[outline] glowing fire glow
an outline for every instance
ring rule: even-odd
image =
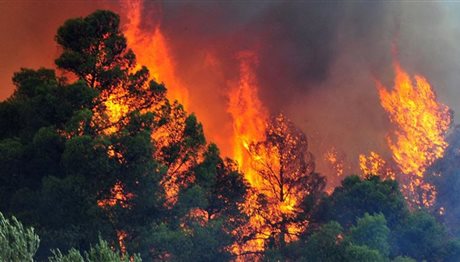
[[[102,208],[109,207],[107,206],[112,207],[120,203],[120,206],[124,208],[128,208],[127,200],[133,198],[133,195],[130,193],[125,194],[123,191],[123,187],[121,183],[117,182],[111,190],[111,194],[110,198],[99,200],[97,202],[98,206]],[[124,242],[124,240],[127,236],[126,232],[122,230],[116,230],[118,242],[120,249],[120,250],[124,255],[126,252],[126,246]],[[110,151],[109,150],[109,155],[111,155]]]
[[[268,116],[267,110],[263,106],[258,96],[258,86],[254,72],[254,67],[257,62],[257,58],[255,54],[251,52],[244,52],[240,54],[240,79],[239,86],[231,91],[229,105],[229,111],[233,119],[234,138],[233,145],[233,157],[238,163],[241,169],[245,174],[246,178],[252,185],[256,185],[259,181],[258,176],[251,167],[250,158],[248,151],[251,143],[263,140]]]
[[[383,177],[384,178],[395,179],[396,175],[394,171],[389,167],[387,163],[380,155],[375,152],[371,151],[369,155],[367,156],[363,154],[359,154],[359,166],[364,176],[375,175],[379,175]]]
[[[324,155],[324,158],[330,165],[334,170],[336,174],[336,176],[341,177],[345,174],[345,165],[344,160],[341,156],[340,157],[338,152],[333,146],[331,149],[327,151]]]
[[[117,236],[120,248],[120,251],[123,253],[121,254],[126,254],[126,246],[124,242],[124,241],[127,236],[126,232],[121,230],[119,231],[117,231]]]
[[[256,188],[260,182],[259,174],[251,167],[251,156],[249,153],[249,148],[250,144],[262,140],[264,135],[268,114],[266,110],[263,106],[258,96],[258,84],[254,72],[254,67],[257,63],[257,55],[251,52],[244,52],[240,54],[240,78],[239,85],[231,91],[229,98],[229,106],[228,110],[232,116],[233,120],[234,137],[233,146],[233,158],[238,164],[241,171],[244,172],[245,177],[252,187]],[[234,247],[234,253],[241,253],[249,249],[257,251],[263,250],[264,239],[268,237],[271,232],[261,232],[257,238],[245,247]],[[249,193],[245,206],[247,213],[251,215],[251,211],[247,207],[253,207],[257,206],[256,197],[256,191]],[[263,218],[253,214],[247,229],[243,231],[251,230],[251,227],[260,227],[263,222]]]
[[[137,66],[139,70],[141,66],[145,66],[149,69],[151,78],[158,82],[164,82],[168,89],[168,98],[172,101],[176,100],[182,104],[186,109],[188,105],[188,89],[179,81],[175,71],[175,65],[168,45],[167,40],[161,30],[160,25],[156,25],[152,32],[143,31],[141,28],[142,1],[132,1],[128,3],[128,22],[125,26],[124,34],[127,39],[128,45],[136,54]]]
[[[391,122],[396,125],[395,139],[388,138],[388,143],[393,154],[393,159],[400,169],[409,179],[403,188],[412,193],[421,191],[419,203],[427,206],[432,205],[435,194],[435,187],[423,181],[423,175],[428,166],[442,156],[447,146],[444,137],[451,123],[449,109],[436,101],[436,97],[427,80],[417,75],[413,83],[409,76],[397,63],[395,67],[396,74],[394,90],[389,91],[381,83],[377,84],[382,107],[388,112]],[[254,151],[251,146],[265,139],[269,118],[268,112],[260,100],[258,94],[259,88],[254,70],[257,63],[257,55],[252,52],[242,52],[239,57],[240,63],[240,77],[238,85],[230,91],[228,112],[232,115],[234,133],[233,142],[233,156],[251,187],[244,205],[244,210],[250,217],[249,223],[242,230],[248,232],[257,232],[244,246],[233,246],[233,252],[238,253],[263,251],[267,239],[275,233],[272,227],[266,225],[267,219],[255,211],[259,208],[257,198],[261,193],[270,198],[277,199],[267,180],[262,177],[255,167],[259,165],[269,165],[275,172],[280,169],[279,149],[275,147]],[[171,100],[178,100],[186,109],[188,105],[188,91],[178,79],[170,50],[165,36],[157,24],[150,33],[141,28],[142,1],[129,2],[128,22],[125,26],[124,33],[127,39],[129,48],[133,50],[137,58],[136,70],[144,65],[150,70],[150,80],[165,82],[168,88],[168,95]],[[359,164],[363,174],[379,174],[395,179],[395,174],[386,161],[374,151],[369,156],[359,155]],[[295,212],[299,201],[297,195],[290,195],[279,201],[269,201],[269,210],[264,214],[276,223]],[[128,107],[117,100],[117,96],[122,97],[123,90],[110,95],[105,104],[110,122],[116,122],[128,112]],[[171,168],[170,180],[161,181],[166,190],[169,205],[173,205],[179,189],[174,172],[180,172],[185,166]],[[112,190],[112,198],[98,201],[98,206],[113,206],[127,201],[131,195],[124,195],[121,183],[117,183]],[[344,176],[345,170],[344,161],[334,149],[323,156],[334,169],[338,177]],[[308,224],[307,220],[304,224],[287,224],[288,237],[287,241],[294,240],[289,238],[303,231]],[[155,138],[166,146],[171,137],[171,131],[166,128],[157,133]],[[119,231],[120,247],[127,234],[121,231]],[[190,214],[196,216],[201,216],[199,210]],[[108,154],[112,157],[116,154],[109,150]]]
[[[99,200],[98,201],[98,206],[102,207],[109,206],[115,206],[118,202],[124,208],[128,208],[127,200],[128,200],[134,196],[130,193],[125,194],[123,191],[123,187],[121,183],[116,183],[112,189],[111,190],[111,197],[107,199]]]
[[[242,229],[243,233],[255,233],[250,240],[241,246],[236,245],[232,248],[234,253],[241,254],[263,251],[268,238],[281,233],[287,238],[281,241],[290,241],[306,227],[305,222],[301,225],[297,223],[286,223],[285,227],[283,232],[268,225],[267,220],[274,224],[279,223],[285,223],[284,219],[296,212],[298,203],[296,194],[292,194],[285,184],[274,186],[275,182],[261,175],[260,169],[270,170],[273,176],[282,173],[281,162],[282,152],[275,146],[257,146],[257,143],[264,140],[269,127],[268,122],[268,112],[263,106],[258,96],[259,89],[254,69],[257,63],[257,55],[252,52],[244,52],[239,55],[240,63],[240,78],[239,85],[230,91],[229,111],[233,119],[234,139],[233,143],[234,152],[233,156],[251,187],[244,205],[244,210],[250,217],[249,223]],[[257,199],[262,193],[266,198],[267,207],[261,207]],[[286,130],[270,129],[270,132],[280,132],[284,134],[288,127],[281,125],[276,128],[286,128]],[[277,119],[281,123],[286,123],[284,118],[281,114]],[[289,143],[294,144],[298,141],[291,137]]]
[[[445,140],[445,135],[449,128],[451,123],[451,117],[448,107],[436,101],[436,96],[429,83],[423,76],[416,75],[414,83],[398,63],[395,63],[395,84],[394,89],[390,91],[378,82],[377,85],[380,97],[382,107],[388,112],[391,122],[395,124],[396,128],[395,135],[397,140],[395,141],[388,137],[388,144],[393,154],[393,158],[404,175],[410,176],[410,183],[405,185],[406,189],[413,193],[418,189],[423,191],[418,195],[422,196],[422,201],[415,200],[418,204],[429,205],[434,201],[425,199],[422,195],[435,195],[426,191],[434,191],[434,187],[424,182],[423,177],[426,170],[435,160],[443,156],[445,150],[448,144]]]
[[[145,66],[149,69],[149,81],[164,82],[168,87],[168,95],[170,100],[177,100],[185,109],[188,102],[188,93],[186,88],[181,84],[176,75],[173,61],[168,46],[167,41],[161,30],[159,25],[156,25],[152,33],[141,30],[141,25],[142,1],[134,1],[126,3],[128,12],[127,13],[128,22],[125,26],[124,31],[128,46],[136,55],[136,66],[132,69],[133,73]],[[109,123],[115,124],[128,114],[131,109],[129,104],[136,104],[142,101],[126,101],[126,97],[127,91],[124,86],[113,87],[110,93],[104,94],[105,98],[104,104],[105,108],[104,112],[107,116]],[[122,182],[117,182],[111,190],[111,196],[107,199],[98,200],[97,204],[102,208],[120,204],[124,209],[129,207],[126,201],[133,197],[133,194],[124,192]],[[167,204],[174,202],[178,189],[175,178],[162,183],[168,198]],[[157,142],[165,146],[174,134],[168,130],[159,129],[153,135]],[[128,236],[125,231],[117,230],[117,235],[122,252],[125,252],[124,239]],[[108,152],[108,156],[112,158],[123,159],[122,155],[109,148]],[[117,126],[113,125],[109,125],[108,129],[102,130],[106,134],[111,134],[117,131]],[[96,122],[104,117],[98,116]],[[173,119],[177,122],[180,119]],[[172,168],[177,171],[177,167]],[[179,129],[184,127],[180,126]]]

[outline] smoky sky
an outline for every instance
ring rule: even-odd
[[[333,146],[345,156],[350,172],[356,171],[358,154],[376,152],[391,160],[386,138],[392,134],[393,128],[381,106],[375,85],[377,79],[389,88],[393,87],[393,63],[398,60],[410,74],[420,74],[426,76],[439,96],[441,102],[456,110],[460,93],[456,86],[459,50],[454,43],[459,40],[458,29],[460,4],[430,3],[425,2],[341,1],[294,1],[212,2],[174,1],[161,4],[162,27],[170,39],[176,56],[186,58],[178,60],[178,69],[197,97],[210,97],[201,103],[212,108],[222,108],[229,86],[224,81],[201,85],[199,78],[207,78],[210,72],[197,70],[197,62],[209,53],[215,54],[222,63],[224,79],[234,79],[237,75],[235,54],[242,50],[255,50],[259,58],[257,73],[260,86],[260,98],[272,113],[284,112],[307,133],[318,162],[322,161],[323,154]],[[218,126],[222,118],[211,118],[207,125]],[[202,88],[193,88],[193,83],[197,83]],[[319,163],[319,168],[325,170],[324,164]],[[220,119],[214,125],[212,119]]]
[[[159,25],[167,40],[175,63],[177,76],[189,90],[191,109],[204,122],[206,132],[211,141],[216,141],[226,154],[230,154],[228,138],[232,133],[231,118],[227,111],[228,92],[238,81],[238,52],[250,50],[256,52],[259,59],[256,73],[260,88],[259,94],[264,105],[273,113],[283,112],[307,133],[313,153],[319,163],[324,152],[333,146],[344,155],[350,166],[350,172],[355,171],[358,154],[375,151],[387,158],[391,157],[385,140],[393,128],[381,106],[375,85],[377,79],[391,89],[393,83],[393,62],[398,61],[411,74],[420,74],[426,77],[433,86],[440,100],[455,111],[459,110],[460,88],[459,84],[460,56],[460,3],[445,2],[343,1],[144,1],[142,28],[145,33]],[[4,99],[12,92],[11,75],[21,67],[52,66],[52,62],[60,50],[53,41],[57,27],[67,18],[86,15],[95,9],[107,8],[119,13],[123,22],[126,18],[126,6],[123,1],[0,1],[0,34],[2,38],[0,42],[0,98]],[[318,168],[327,173],[326,167],[320,163]]]
[[[217,108],[212,112],[219,112],[219,108],[224,109],[229,86],[224,80],[210,85],[201,81],[209,76],[208,67],[198,71],[198,62],[209,53],[215,54],[223,68],[224,79],[234,79],[238,77],[236,54],[242,50],[252,50],[257,52],[259,59],[257,74],[260,88],[259,93],[262,100],[272,113],[285,112],[303,128],[311,138],[311,145],[321,152],[332,144],[322,145],[322,141],[330,141],[349,151],[353,158],[364,149],[360,140],[371,138],[364,150],[376,150],[384,147],[388,122],[379,104],[378,97],[372,77],[389,74],[384,72],[391,71],[391,49],[397,30],[397,21],[390,19],[388,14],[398,9],[398,6],[387,6],[381,3],[348,4],[341,2],[253,2],[249,4],[237,1],[230,4],[219,2],[167,2],[162,5],[162,28],[170,39],[178,59],[178,69],[194,93],[201,93],[195,97],[210,97],[204,101],[207,107]],[[212,118],[207,124],[213,126],[213,119],[221,120],[221,118]],[[148,13],[144,20],[149,20]],[[215,122],[216,127],[222,123]],[[194,88],[194,83],[200,88]],[[225,111],[218,113],[225,115]]]
[[[336,56],[337,44],[338,26],[344,11],[344,5],[339,2],[322,3],[316,2],[248,2],[237,1],[232,3],[214,2],[166,2],[163,6],[163,15],[162,26],[171,38],[180,38],[171,42],[181,44],[177,51],[190,54],[200,50],[216,50],[222,60],[233,61],[235,54],[242,50],[252,50],[257,52],[259,59],[258,75],[267,105],[278,105],[290,100],[293,91],[305,91],[309,88],[313,88],[314,84],[327,79],[330,67]],[[181,32],[176,34],[171,32]]]

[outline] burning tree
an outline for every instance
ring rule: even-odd
[[[434,204],[436,193],[434,186],[424,181],[425,172],[430,165],[443,156],[448,144],[445,140],[445,136],[451,124],[451,114],[448,107],[438,102],[436,95],[428,81],[423,76],[415,75],[415,81],[412,81],[408,73],[405,72],[398,63],[395,63],[395,85],[393,90],[387,90],[381,83],[377,83],[381,104],[384,109],[388,112],[391,122],[395,124],[396,128],[395,134],[396,140],[388,138],[388,144],[393,154],[393,160],[398,164],[399,168],[406,177],[402,177],[403,183],[403,188],[408,198],[417,206],[431,206]]]
[[[15,75],[13,80],[17,87],[15,94],[7,101],[0,103],[0,166],[1,209],[9,213],[14,212],[25,221],[35,224],[42,234],[44,246],[38,252],[39,260],[47,258],[50,248],[69,249],[72,245],[84,249],[95,243],[99,234],[109,241],[111,246],[119,245],[122,251],[142,252],[145,257],[163,253],[177,258],[183,250],[175,250],[174,242],[158,252],[149,239],[153,237],[167,243],[156,229],[160,225],[172,233],[166,237],[180,235],[186,243],[198,243],[191,247],[192,251],[207,238],[225,239],[203,248],[218,256],[230,256],[227,246],[233,242],[232,228],[245,219],[239,208],[245,194],[245,183],[232,162],[222,160],[216,146],[207,148],[201,124],[194,115],[189,115],[178,102],[170,103],[166,96],[166,87],[152,80],[148,69],[137,64],[134,54],[128,47],[119,26],[119,16],[109,11],[96,11],[88,16],[69,20],[59,28],[56,39],[63,52],[56,61],[57,66],[72,77],[73,82],[56,76],[53,70],[23,70]],[[206,219],[196,218],[200,213],[207,213]]]
[[[89,107],[85,109],[88,114],[73,127],[62,132],[68,139],[63,159],[67,173],[76,176],[90,177],[95,180],[90,189],[98,198],[97,205],[103,209],[115,230],[121,250],[126,251],[125,242],[138,238],[141,232],[145,231],[145,218],[149,217],[149,221],[155,221],[161,211],[161,197],[159,183],[164,173],[161,163],[152,157],[155,149],[151,140],[151,133],[164,124],[164,105],[168,104],[166,97],[166,89],[163,85],[149,80],[149,70],[144,67],[136,68],[135,54],[127,47],[126,40],[121,31],[119,16],[109,11],[97,11],[86,17],[67,20],[58,30],[56,40],[64,50],[56,62],[58,67],[71,73],[97,93]],[[130,246],[135,248],[137,241],[132,241]]]
[[[361,154],[359,156],[359,166],[364,177],[368,177],[374,175],[378,175],[385,179],[395,179],[396,177],[394,170],[380,155],[373,151],[371,151],[369,155]]]
[[[310,213],[317,203],[325,185],[325,179],[314,172],[314,163],[312,154],[308,150],[307,139],[303,133],[281,114],[271,119],[268,124],[265,133],[265,139],[259,142],[251,143],[249,147],[249,152],[252,157],[252,166],[258,175],[256,179],[257,186],[256,199],[256,207],[253,211],[258,218],[259,233],[264,234],[272,247],[283,248],[286,242],[294,239],[308,226]]]
[[[155,224],[161,224],[169,235],[181,235],[185,242],[199,243],[201,238],[208,237],[226,239],[209,248],[216,256],[229,255],[227,247],[232,240],[231,229],[246,218],[240,214],[239,204],[245,193],[245,187],[240,173],[236,172],[231,161],[224,162],[220,157],[218,149],[211,146],[207,149],[202,126],[194,115],[189,115],[178,101],[170,103],[166,96],[166,90],[163,84],[159,84],[152,79],[148,69],[138,64],[132,51],[127,48],[126,40],[120,31],[118,16],[108,11],[99,11],[85,18],[69,20],[58,32],[58,41],[64,48],[64,52],[57,61],[58,66],[74,73],[90,87],[99,91],[99,95],[95,101],[91,126],[98,130],[95,134],[108,137],[107,156],[116,163],[116,168],[102,180],[112,188],[101,190],[102,199],[97,202],[108,214],[115,228],[122,250],[126,241],[128,249],[141,250],[143,255],[159,257],[163,255],[179,257],[181,252],[186,256],[192,255],[179,250],[174,249],[176,243],[169,245],[169,240],[157,235]],[[224,190],[222,186],[231,184],[232,190]],[[222,200],[231,208],[222,208]],[[202,182],[203,176],[210,181]],[[199,250],[194,245],[192,250]],[[155,76],[157,68],[153,68]],[[225,223],[226,226],[216,226]]]
[[[324,179],[313,172],[314,168],[313,157],[308,151],[307,139],[304,134],[282,115],[269,119],[267,110],[263,105],[258,96],[259,87],[255,69],[258,62],[257,53],[250,51],[239,52],[240,72],[239,86],[230,89],[228,110],[233,119],[234,139],[234,158],[249,184],[249,191],[244,204],[245,213],[250,217],[249,223],[240,229],[242,238],[233,248],[233,252],[241,255],[262,252],[271,241],[273,247],[283,247],[287,241],[293,240],[308,224],[309,212],[316,203],[318,194],[324,189],[325,183]]]
[[[145,67],[137,66],[135,54],[127,46],[127,41],[120,29],[120,20],[119,16],[109,11],[98,11],[84,18],[71,19],[58,29],[56,41],[63,49],[63,53],[55,60],[57,67],[70,72],[92,89],[97,91],[98,95],[93,102],[93,117],[91,125],[99,132],[111,133],[116,131],[129,122],[129,114],[135,111],[143,111],[157,109],[167,102],[166,96],[166,90],[164,86],[154,81],[150,81],[149,70]],[[158,111],[156,115],[161,116]]]
[[[159,160],[166,168],[166,173],[161,182],[166,194],[166,206],[171,207],[176,203],[179,191],[194,182],[193,181],[194,177],[190,170],[199,163],[199,159],[203,156],[205,149],[205,139],[202,126],[193,114],[189,115],[179,103],[175,102],[172,106],[167,103],[164,107],[164,118],[165,124],[153,132],[152,137],[156,146],[155,158]]]

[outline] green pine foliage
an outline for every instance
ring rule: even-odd
[[[40,242],[40,238],[35,232],[33,228],[24,227],[22,223],[17,220],[14,216],[10,219],[5,218],[3,214],[0,211],[0,260],[3,261],[19,262],[24,261],[33,261],[34,256],[38,248]]]
[[[53,256],[49,257],[48,260],[50,262],[141,262],[142,260],[139,255],[130,256],[129,254],[122,254],[118,251],[114,251],[108,244],[105,240],[99,239],[99,242],[87,252],[85,251],[83,255],[77,250],[73,248],[65,255],[59,250],[52,250]]]

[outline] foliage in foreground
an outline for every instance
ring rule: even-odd
[[[17,220],[14,216],[10,219],[5,218],[4,216],[0,211],[0,260],[3,261],[17,262],[34,261],[34,257],[39,246],[40,240],[32,227],[24,227],[22,223]],[[95,247],[91,247],[89,251],[82,254],[77,250],[73,248],[69,250],[68,254],[64,255],[60,250],[52,250],[53,256],[48,259],[49,262],[128,262],[142,262],[141,258],[137,255],[131,257],[127,254],[121,255],[122,254],[110,247],[106,241],[99,239],[99,241]]]
[[[0,261],[33,261],[33,258],[38,248],[40,240],[37,234],[35,233],[33,228],[25,228],[21,222],[19,222],[14,216],[10,219],[6,219],[0,211]]]
[[[95,247],[91,247],[89,251],[84,253],[83,255],[77,250],[73,248],[65,255],[59,250],[52,250],[53,256],[49,258],[49,262],[112,262],[141,262],[142,260],[139,255],[129,256],[129,254],[121,254],[110,247],[106,241],[100,239]]]

